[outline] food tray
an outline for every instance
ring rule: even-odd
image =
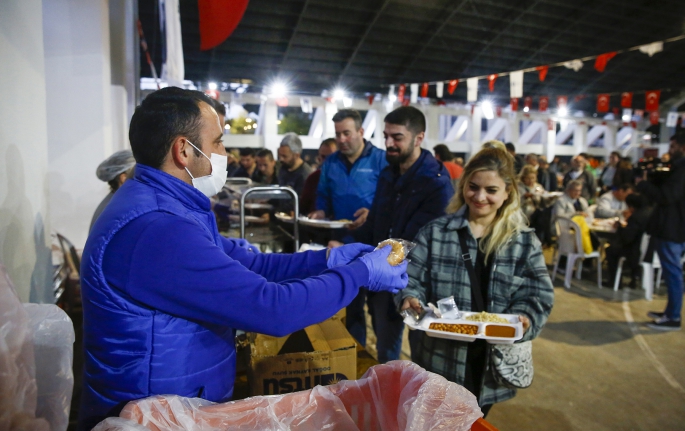
[[[303,216],[298,219],[300,224],[313,227],[335,229],[345,228],[344,227],[351,223],[351,221],[337,221],[312,219]]]
[[[285,213],[281,212],[277,212],[276,214],[275,212],[275,217],[279,220],[283,222],[289,223],[293,223],[293,217]]]
[[[485,322],[477,322],[463,319],[468,316],[479,313],[473,312],[463,312],[463,318],[459,319],[449,319],[439,318],[429,315],[417,322],[410,317],[405,318],[404,322],[412,329],[425,331],[428,336],[461,341],[472,342],[478,339],[483,339],[492,344],[511,344],[523,337],[523,328],[518,315],[493,313],[500,317],[507,319],[510,324]],[[470,335],[429,329],[430,323],[434,323],[454,324],[473,325],[478,327],[476,335]],[[497,337],[485,335],[486,328],[491,325],[506,327],[513,327],[515,332],[513,337]]]
[[[271,210],[273,209],[273,205],[265,203],[245,203],[245,209],[254,210]]]

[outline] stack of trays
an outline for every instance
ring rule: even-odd
[[[417,322],[410,317],[405,318],[405,322],[411,329],[424,331],[428,336],[461,341],[472,342],[477,339],[483,339],[492,344],[511,344],[523,337],[523,328],[518,316],[519,315],[490,313],[504,319],[509,323],[480,322],[466,319],[469,315],[480,314],[475,312],[463,312],[460,319],[454,319],[436,318],[435,316],[429,315]]]

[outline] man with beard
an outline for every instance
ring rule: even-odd
[[[306,179],[313,171],[310,165],[304,162],[301,157],[302,149],[302,142],[297,134],[291,132],[286,133],[278,149],[278,158],[281,164],[281,168],[278,173],[278,184],[281,186],[289,186],[300,196]]]
[[[445,214],[445,209],[454,192],[449,173],[442,163],[434,158],[430,152],[421,148],[425,133],[425,118],[421,110],[408,106],[396,109],[385,117],[384,135],[386,148],[386,158],[389,164],[381,173],[372,206],[365,223],[354,233],[355,239],[360,242],[375,245],[388,238],[413,240],[419,229],[432,220]],[[382,363],[399,358],[404,327],[403,320],[395,306],[392,294],[384,294],[369,293],[368,305],[377,339],[378,360]],[[410,333],[410,344],[413,338]]]
[[[309,218],[338,220],[342,219],[355,220],[349,226],[354,229],[364,223],[372,203],[381,170],[387,166],[383,151],[364,139],[364,130],[359,112],[353,109],[342,109],[333,116],[336,143],[339,150],[326,159],[322,166],[316,194],[316,210],[309,214]],[[366,340],[366,322],[364,308],[366,295],[363,289],[347,309],[346,326],[353,337],[364,347]],[[347,243],[354,241],[347,231],[342,232],[332,231],[335,238]],[[332,241],[328,246],[337,246],[341,243]]]
[[[638,191],[651,198],[655,205],[646,232],[651,235],[662,266],[667,287],[668,299],[664,312],[649,312],[648,316],[654,320],[648,327],[658,330],[681,330],[681,313],[683,297],[683,275],[681,258],[685,250],[685,131],[680,131],[671,137],[669,151],[672,163],[668,174],[654,172],[650,178],[645,171],[643,179],[648,181],[640,181],[637,187]]]

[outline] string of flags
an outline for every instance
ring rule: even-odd
[[[544,83],[550,68],[563,67],[577,71],[583,68],[585,63],[594,60],[594,69],[600,73],[604,72],[609,62],[618,55],[626,52],[637,51],[646,54],[650,57],[662,51],[665,44],[685,39],[685,34],[667,39],[612,52],[523,69],[515,71],[495,73],[474,77],[466,78],[467,94],[467,102],[478,102],[478,81],[485,78],[488,82],[488,90],[493,93],[498,77],[509,76],[510,86],[510,104],[512,111],[518,110],[519,99],[523,98],[524,108],[532,109],[533,100],[531,96],[523,97],[523,90],[524,74],[530,72],[537,72],[539,81]],[[452,95],[458,86],[465,79],[454,79],[450,80],[409,84],[409,96],[407,97],[407,83],[389,85],[389,100],[395,100],[395,88],[397,87],[396,99],[404,105],[417,102],[419,96],[424,99],[428,97],[429,86],[434,85],[439,106],[443,102],[445,84],[447,84],[447,94]],[[644,91],[645,97],[645,111],[652,113],[656,112],[656,122],[658,122],[658,109],[661,90]],[[608,112],[610,108],[610,97],[618,93],[603,93],[597,95],[597,112],[602,113]],[[631,109],[633,96],[643,92],[622,92],[620,106],[625,109]],[[544,112],[549,108],[549,96],[538,96],[538,110]],[[566,107],[568,103],[568,96],[557,96],[557,108]],[[578,101],[588,96],[586,95],[575,96],[574,100]],[[372,96],[369,96],[369,103],[373,102]],[[650,115],[651,122],[655,120]],[[614,108],[616,115],[618,108]]]

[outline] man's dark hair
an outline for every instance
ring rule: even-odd
[[[357,110],[353,109],[344,109],[339,111],[334,115],[332,119],[335,124],[349,118],[354,120],[355,125],[355,129],[358,130],[362,127],[362,120],[361,116]]]
[[[673,135],[670,139],[671,140],[675,141],[678,145],[685,146],[685,131],[681,130]]]
[[[243,148],[241,149],[240,150],[240,156],[243,157],[250,156],[255,157],[256,153],[254,149],[250,148]]]
[[[337,148],[337,143],[335,139],[336,138],[328,138],[321,142],[319,149],[320,148],[324,146],[325,146],[329,147],[334,146]]]
[[[439,157],[441,161],[451,161],[454,159],[454,155],[450,152],[449,148],[444,144],[439,144],[433,147],[433,149],[434,153]]]
[[[257,157],[266,157],[271,161],[275,160],[274,157],[273,153],[271,150],[267,149],[263,149],[258,152],[257,153]]]
[[[209,98],[212,102],[212,106],[219,115],[226,116],[226,109],[224,104],[220,101],[215,99]]]
[[[629,183],[624,183],[619,186],[619,189],[623,191],[627,191],[629,190],[633,191],[635,190],[635,186],[633,184]]]
[[[416,108],[409,106],[404,106],[396,109],[385,116],[384,122],[392,124],[405,126],[414,136],[421,132],[425,132],[426,128],[426,122],[424,114]]]
[[[635,208],[637,209],[645,207],[648,205],[648,201],[644,195],[638,193],[634,193],[627,196],[625,200],[626,206]]]
[[[515,153],[516,151],[516,149],[513,143],[509,142],[505,144],[505,147],[507,151]]]
[[[161,167],[175,139],[180,136],[184,136],[200,149],[202,145],[200,136],[201,122],[201,116],[200,103],[204,102],[212,106],[212,99],[197,91],[186,90],[175,87],[169,87],[150,93],[136,109],[131,120],[129,132],[129,138],[132,152],[137,163],[144,164],[154,168]],[[195,150],[197,157],[201,154]]]

